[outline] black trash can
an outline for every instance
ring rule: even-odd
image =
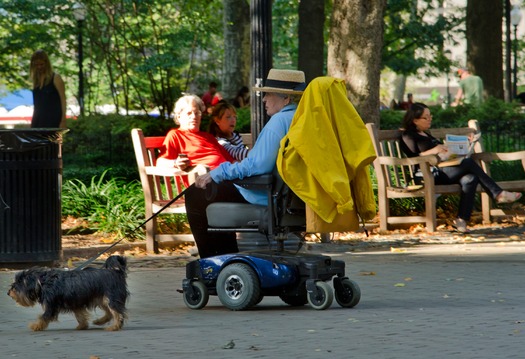
[[[62,160],[61,149],[63,129],[11,129],[9,130],[0,130],[0,263],[27,263],[50,262],[60,259],[61,251],[61,206]]]

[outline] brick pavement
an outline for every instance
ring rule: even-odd
[[[6,295],[0,300],[2,349],[1,358],[89,358],[93,355],[102,359],[139,358],[339,358],[522,358],[525,350],[525,321],[523,279],[525,243],[504,238],[486,243],[455,243],[443,245],[423,245],[378,251],[349,252],[337,245],[313,245],[310,250],[326,252],[347,262],[347,274],[359,283],[362,291],[361,303],[353,309],[342,309],[335,302],[327,311],[317,311],[308,307],[290,308],[275,297],[267,297],[252,311],[232,312],[224,308],[214,296],[206,308],[197,311],[186,308],[178,292],[185,269],[173,258],[155,258],[166,263],[163,269],[140,264],[141,260],[132,258],[130,262],[129,286],[132,294],[128,305],[130,318],[121,332],[107,333],[95,327],[85,331],[72,330],[76,324],[71,315],[61,315],[59,323],[52,323],[47,331],[36,333],[30,332],[26,325],[40,312],[40,308],[19,308]],[[5,292],[15,272],[0,272],[0,282]],[[235,345],[232,349],[225,349],[232,340]]]

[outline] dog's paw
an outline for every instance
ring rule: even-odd
[[[109,322],[111,319],[111,317],[107,317],[105,316],[103,317],[102,317],[93,321],[93,324],[96,325],[100,326],[105,324]]]
[[[88,323],[79,323],[76,328],[76,330],[85,330],[89,328],[89,327]]]
[[[107,331],[118,331],[123,327],[120,325],[114,325],[110,326],[104,329]]]
[[[42,331],[46,329],[47,327],[47,323],[41,321],[37,321],[29,324],[29,328],[34,331]]]

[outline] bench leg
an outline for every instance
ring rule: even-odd
[[[380,231],[383,232],[388,230],[388,218],[390,215],[389,202],[388,204],[389,199],[387,197],[385,193],[379,193],[378,191],[378,208],[380,221],[379,226],[380,224]]]
[[[159,252],[158,249],[158,243],[156,240],[157,224],[157,220],[158,219],[154,218],[152,219],[146,223],[146,249],[148,253],[153,253],[157,254]]]
[[[483,224],[487,224],[491,223],[491,218],[490,211],[491,213],[492,200],[488,194],[482,191],[481,196],[482,216]]]
[[[436,213],[436,197],[433,191],[426,191],[425,196],[425,206],[426,226],[427,232],[434,232],[437,226]]]

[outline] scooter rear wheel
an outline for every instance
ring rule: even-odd
[[[218,276],[216,286],[217,294],[219,299],[223,305],[232,310],[243,310],[251,307],[258,303],[261,298],[261,291],[258,276],[249,265],[242,263],[233,263],[222,269]]]

